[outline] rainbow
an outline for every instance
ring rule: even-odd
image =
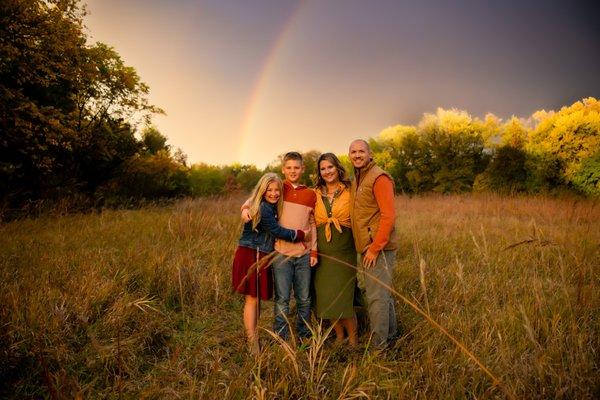
[[[272,46],[268,52],[255,82],[245,109],[240,130],[240,136],[237,155],[238,160],[247,162],[249,158],[249,146],[251,137],[255,111],[260,100],[261,94],[268,81],[268,78],[277,60],[279,53],[293,29],[302,12],[302,10],[308,2],[307,0],[300,0],[295,6],[287,19],[282,26]]]

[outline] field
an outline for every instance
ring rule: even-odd
[[[309,346],[287,345],[269,338],[272,302],[263,303],[263,352],[257,360],[247,355],[241,321],[241,297],[230,292],[230,265],[240,229],[238,210],[243,196],[182,201],[173,206],[27,219],[0,225],[0,398],[203,398],[210,399],[271,398],[528,398],[600,398],[600,203],[591,199],[479,196],[397,197],[397,226],[401,242],[394,279],[402,337],[386,352],[371,350],[363,333],[358,349],[337,348],[327,336],[328,330],[315,323],[315,336]]]

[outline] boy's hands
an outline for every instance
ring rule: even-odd
[[[310,266],[312,267],[316,266],[318,262],[318,258],[315,256],[310,256]]]

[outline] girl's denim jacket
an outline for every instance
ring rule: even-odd
[[[274,251],[274,243],[276,238],[291,242],[295,241],[297,234],[296,230],[287,229],[282,227],[278,224],[276,205],[267,202],[263,200],[260,205],[261,219],[259,223],[253,231],[252,226],[252,221],[245,223],[243,229],[239,242],[239,246],[257,249],[261,252],[268,253]]]

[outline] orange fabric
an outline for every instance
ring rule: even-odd
[[[325,225],[325,234],[327,242],[331,241],[331,223],[341,234],[342,230],[341,226],[351,228],[350,213],[350,192],[341,182],[339,188],[340,192],[334,198],[331,217],[329,217],[322,196],[321,189],[315,189],[317,196],[315,211],[315,221],[317,227]]]
[[[299,185],[295,187],[288,181],[284,179],[283,192],[283,209],[278,221],[281,226],[288,229],[299,229],[305,231],[310,231],[310,235],[302,242],[298,242],[294,243],[276,239],[275,244],[275,250],[284,255],[297,257],[307,253],[307,249],[310,249],[310,255],[316,257],[317,253],[317,237],[314,216],[314,209],[317,197],[313,190],[303,185]]]
[[[375,181],[373,188],[374,196],[381,213],[380,224],[369,250],[373,252],[379,253],[385,246],[388,242],[395,222],[394,189],[393,183],[389,177],[385,175],[380,175]]]

